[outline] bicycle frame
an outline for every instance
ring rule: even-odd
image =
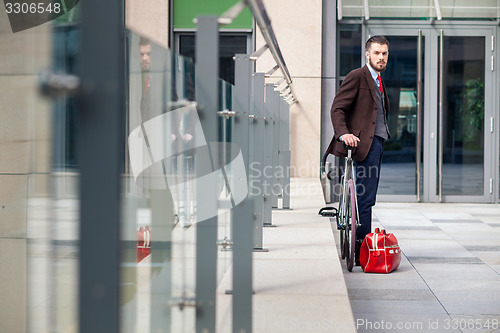
[[[356,188],[356,182],[355,169],[353,163],[352,154],[352,150],[348,148],[348,154],[345,160],[344,175],[341,176],[342,191],[341,195],[339,199],[342,201],[339,208],[339,216],[340,224],[338,227],[344,228],[347,221],[346,217],[347,215],[346,208],[347,210],[347,201],[349,198],[344,194],[348,192],[347,191],[348,183],[349,179],[352,179],[354,183],[354,187]],[[359,216],[358,206],[356,204],[356,215]],[[355,190],[355,198],[357,203],[357,194]],[[357,221],[357,226],[359,226],[359,222]]]
[[[349,147],[347,157],[345,161],[345,167],[344,174],[342,177],[342,193],[339,200],[339,204],[337,224],[337,228],[340,230],[341,254],[342,259],[346,259],[348,271],[352,271],[354,265],[355,257],[356,230],[359,225],[359,212],[357,202],[357,198],[355,176],[355,169],[353,165],[352,152]]]

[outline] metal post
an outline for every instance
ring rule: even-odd
[[[249,170],[249,119],[251,88],[252,63],[248,54],[238,54],[234,56],[235,62],[235,87],[233,105],[234,110],[236,114],[233,131],[234,135],[234,141],[241,149],[245,163],[246,170]]]
[[[77,145],[78,160],[80,165],[80,229],[79,302],[79,321],[77,331],[97,333],[120,332],[120,222],[121,200],[121,175],[123,170],[125,126],[125,72],[124,1],[114,1],[104,2],[96,0],[82,1],[81,44],[79,62],[79,73],[82,84],[82,90],[79,96],[77,119],[78,126]],[[98,49],[103,52],[93,52]]]
[[[264,202],[264,227],[274,226],[272,223],[272,188],[273,182],[272,175],[269,171],[273,172],[272,168],[273,164],[273,143],[274,139],[273,128],[273,118],[274,96],[274,84],[266,84],[265,90],[266,94],[265,108],[264,111],[265,120],[264,149],[263,178]]]
[[[322,50],[321,73],[321,157],[325,152],[334,134],[333,128],[331,124],[330,111],[331,105],[337,89],[337,66],[338,61],[337,52],[337,21],[330,19],[335,16],[337,9],[335,5],[335,1],[322,1]],[[328,190],[324,189],[329,195],[325,197],[332,202],[336,201],[335,194],[335,189],[336,181],[331,181],[325,177]],[[333,169],[338,170],[339,159],[332,156],[328,159]],[[339,12],[337,14],[342,18],[342,8],[341,1],[337,0],[338,8]],[[327,167],[326,171],[327,175],[331,167]],[[336,62],[331,60],[336,58]]]
[[[285,128],[285,107],[286,103],[281,96],[279,100],[279,106],[278,110],[280,117],[280,127],[278,143],[278,175],[280,176],[278,180],[279,187],[281,192],[279,197],[282,199],[281,208],[283,208],[284,190],[284,185],[285,171],[284,167],[285,163],[285,155],[286,153],[284,143],[284,139],[285,135],[288,135],[288,131]]]
[[[282,127],[281,136],[283,141],[282,146],[283,157],[282,158],[283,175],[284,175],[282,182],[283,196],[283,209],[290,209],[290,175],[291,153],[289,143],[289,130],[290,108],[289,104],[283,100],[282,105]]]
[[[253,232],[254,223],[253,218],[254,201],[249,195],[241,204],[232,209],[232,218],[231,216],[233,236],[233,332],[251,332],[252,324],[252,250],[254,241],[254,237],[249,237]],[[249,126],[251,86],[252,70],[253,64],[250,59],[250,55],[242,54],[238,54],[234,56],[235,62],[235,81],[233,106],[236,116],[234,120],[233,136],[233,142],[239,145],[242,153],[246,170],[249,170],[250,145],[249,144]]]
[[[159,332],[165,327],[170,327],[171,323],[171,318],[170,311],[164,311],[165,300],[170,300],[172,295],[170,282],[172,277],[171,262],[171,235],[174,224],[174,210],[172,196],[169,190],[158,189],[151,191],[151,224],[154,235],[154,240],[151,244],[151,256],[153,267],[160,268],[158,272],[151,277],[151,314],[150,328],[151,332]]]
[[[254,225],[253,210],[254,205],[253,198],[249,197],[233,209],[234,217],[238,217],[232,219],[234,244],[233,245],[233,304],[232,308],[233,312],[233,333],[252,333],[252,308],[253,280],[252,254],[253,242],[252,237],[248,237],[251,233]]]
[[[215,301],[217,281],[217,220],[216,179],[209,179],[205,183],[206,188],[197,190],[197,210],[212,217],[201,222],[196,225],[197,240],[196,253],[196,332],[200,333],[215,332],[216,318],[216,306]],[[218,109],[218,66],[219,62],[218,55],[218,24],[216,16],[202,16],[197,19],[195,84],[196,90],[196,97],[204,134],[207,142],[216,142],[218,138],[218,118],[217,113]],[[199,169],[205,161],[195,161],[197,172],[201,173]],[[206,201],[207,192],[214,188],[213,193],[207,193],[213,196],[213,200]],[[202,201],[207,204],[201,205]],[[212,160],[212,171],[214,165]]]
[[[253,92],[254,108],[253,113],[254,117],[252,122],[253,142],[253,158],[251,162],[249,176],[249,193],[254,199],[255,208],[254,245],[254,250],[263,250],[263,211],[264,201],[262,184],[263,180],[264,146],[264,133],[265,129],[264,118],[264,97],[265,73],[254,73],[253,78]]]
[[[280,111],[280,101],[281,97],[278,91],[274,91],[273,96],[272,119],[273,117],[273,152],[272,156],[273,158],[272,179],[273,179],[271,188],[272,196],[272,208],[278,208],[278,197],[281,193],[278,174],[279,174],[279,137],[281,128]]]
[[[416,144],[416,190],[417,202],[421,202],[421,186],[420,182],[421,174],[421,168],[422,128],[422,107],[423,109],[422,100],[422,84],[423,86],[422,77],[422,46],[423,38],[421,28],[418,31],[417,58],[417,120],[417,126],[416,133],[417,131]]]
[[[443,143],[444,139],[444,135],[443,133],[444,129],[443,118],[444,120],[443,112],[444,86],[443,88],[444,80],[444,67],[443,69],[444,61],[444,31],[442,30],[440,31],[439,54],[439,88],[438,97],[439,101],[438,118],[439,125],[438,140],[438,198],[439,202],[443,202],[443,157],[444,147]]]

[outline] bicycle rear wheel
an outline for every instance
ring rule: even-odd
[[[341,258],[345,260],[346,252],[346,243],[345,226],[346,222],[345,217],[345,206],[344,208],[342,197],[339,200],[339,206],[337,218],[337,227],[340,233],[340,242]]]
[[[348,181],[345,186],[344,197],[344,227],[342,231],[343,233],[344,241],[343,245],[344,253],[343,259],[345,259],[349,271],[349,263],[351,259],[350,246],[350,225],[351,217],[352,209],[351,211],[350,189]]]
[[[357,219],[356,212],[356,205],[357,207],[356,199],[355,188],[353,180],[349,178],[349,195],[348,199],[349,205],[349,215],[348,224],[346,227],[346,234],[348,241],[349,245],[346,250],[348,252],[347,259],[347,267],[348,271],[352,271],[354,266],[355,256],[356,232],[356,223]]]

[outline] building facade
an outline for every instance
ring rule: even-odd
[[[498,202],[499,191],[498,138],[498,50],[496,44],[498,29],[498,4],[494,1],[483,1],[465,4],[424,1],[412,4],[379,2],[338,1],[336,8],[331,4],[324,15],[335,19],[335,24],[328,22],[323,31],[325,37],[323,47],[335,41],[326,57],[336,59],[335,67],[324,68],[324,76],[335,77],[328,84],[330,91],[337,87],[350,70],[365,63],[363,42],[371,36],[381,34],[387,36],[390,43],[389,67],[382,75],[390,97],[391,109],[389,120],[391,138],[386,142],[378,200],[436,202]],[[330,129],[326,126],[330,95],[323,97],[323,148],[327,143]]]
[[[178,108],[187,111],[178,119],[167,117],[181,132],[160,132],[172,141],[182,136],[185,145],[173,153],[207,145],[204,136],[223,143],[236,136],[241,147],[247,143],[236,124],[224,118],[236,109],[237,64],[263,48],[270,31],[262,31],[248,7],[230,21],[219,21],[217,60],[212,69],[220,94],[210,101],[218,108],[208,120],[222,130],[210,132],[198,125],[208,118],[195,118],[185,108],[197,101],[195,66],[203,55],[196,50],[197,17],[232,15],[226,11],[241,2],[235,0],[163,0],[144,5],[144,1],[107,2],[66,0],[35,7],[7,4],[0,11],[0,152],[0,267],[2,304],[11,311],[0,313],[0,332],[78,331],[80,295],[88,295],[79,282],[91,281],[78,273],[83,259],[81,241],[87,241],[100,267],[87,270],[92,273],[104,269],[113,289],[110,309],[127,332],[140,325],[194,328],[198,323],[192,300],[197,295],[196,271],[214,285],[201,287],[212,312],[215,287],[234,260],[229,251],[216,250],[231,245],[233,213],[226,211],[209,229],[191,227],[188,219],[196,209],[166,190],[167,171],[185,178],[176,189],[192,201],[187,184],[193,168],[191,154],[167,167],[158,163],[148,178],[135,177],[134,168],[144,169],[158,161],[143,136],[145,109],[152,110],[148,120]],[[275,95],[290,121],[284,139],[290,146],[273,152],[290,152],[290,162],[278,177],[273,170],[269,178],[283,178],[282,173],[295,177],[321,178],[321,158],[333,135],[329,111],[336,92],[348,72],[365,64],[364,43],[370,36],[382,34],[390,40],[389,66],[382,76],[390,98],[391,110],[389,120],[391,139],[386,141],[378,201],[500,203],[500,56],[498,44],[500,11],[499,0],[453,1],[310,0],[306,1],[267,0],[242,2],[263,4],[287,68],[276,69],[276,54],[267,49],[246,69],[269,89],[265,102]],[[141,265],[136,262],[137,232],[151,227],[155,240],[151,262]],[[266,224],[265,211],[272,206],[263,197],[255,213],[261,223],[248,234],[254,233],[254,248],[262,250],[261,227]],[[86,163],[99,177],[81,182],[79,149],[100,151]],[[329,156],[330,200],[334,200],[341,161]],[[93,182],[95,199],[103,195],[102,205],[83,205],[81,187]],[[115,75],[79,87],[77,74],[101,74],[110,70]],[[93,140],[95,132],[105,135],[109,127],[116,141]],[[211,242],[208,251],[198,242],[208,229]],[[82,102],[82,94],[94,94],[92,107]],[[151,55],[153,69],[144,70],[142,59]],[[89,295],[99,298],[104,294],[99,284]],[[176,306],[164,316],[165,298]],[[122,178],[108,182],[105,171]],[[77,66],[88,59],[94,61],[83,70]],[[247,106],[257,90],[247,90]],[[280,201],[285,201],[284,184],[280,183]],[[233,198],[222,203],[232,208],[236,204]],[[217,210],[215,193],[209,209]],[[81,143],[80,133],[86,134],[90,141]],[[130,142],[139,142],[139,148],[130,150]],[[134,165],[132,156],[140,156],[140,163]],[[150,45],[150,51],[140,51],[143,45]],[[223,186],[213,185],[221,196]],[[111,10],[101,16],[99,8]],[[90,112],[102,108],[100,115]],[[202,266],[206,253],[208,265]],[[285,81],[287,71],[292,82]],[[87,116],[95,117],[90,125]],[[208,272],[196,268],[210,267]]]

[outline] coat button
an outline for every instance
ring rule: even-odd
[[[375,121],[372,121],[372,124],[375,124]]]
[[[373,136],[370,136],[370,139],[373,139]]]

